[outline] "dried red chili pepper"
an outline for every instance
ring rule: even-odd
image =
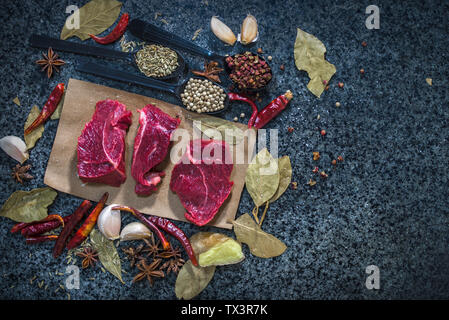
[[[177,239],[181,244],[183,246],[193,265],[198,266],[198,263],[192,246],[188,238],[182,230],[173,223],[167,219],[150,215],[144,215],[137,210],[133,208],[125,206],[118,206],[111,209],[116,210],[121,210],[126,211],[131,213],[144,223],[148,227],[153,230],[157,230],[156,234],[159,236],[161,233],[158,228],[160,228],[168,233]],[[163,242],[162,238],[160,242]]]
[[[92,34],[88,35],[95,41],[100,44],[109,44],[119,39],[124,33],[127,27],[129,20],[129,14],[127,13],[123,13],[118,23],[114,29],[107,35],[103,37],[98,37]]]
[[[49,215],[43,219],[36,221],[35,221],[28,223],[19,223],[13,226],[12,230],[11,228],[11,233],[14,233],[24,229],[24,228],[32,226],[38,224],[49,222],[55,222],[59,224],[60,225],[64,225],[64,221],[62,217],[58,215],[54,214],[53,215]]]
[[[26,239],[26,243],[28,244],[32,244],[44,242],[49,241],[55,241],[57,240],[59,236],[57,235],[44,235],[42,236],[37,236],[27,237]]]
[[[67,240],[76,226],[82,219],[85,213],[89,210],[92,205],[89,200],[84,200],[81,204],[72,215],[71,219],[66,223],[57,240],[53,249],[53,257],[57,258],[62,252],[66,244]]]
[[[64,228],[64,226],[70,219],[72,215],[67,215],[69,216],[63,217],[64,225],[62,225],[61,221],[57,220],[55,220],[39,223],[34,224],[27,226],[21,230],[21,234],[25,237],[36,236],[55,229],[61,226],[61,224]]]
[[[48,99],[46,103],[38,116],[31,125],[26,128],[23,135],[27,135],[39,126],[47,121],[48,118],[53,114],[57,107],[61,99],[64,92],[64,83],[59,83],[53,90]]]
[[[272,101],[264,108],[259,112],[255,120],[254,125],[255,128],[259,129],[263,127],[270,121],[278,115],[281,111],[285,109],[288,104],[293,97],[292,93],[288,90],[286,93],[278,97]]]
[[[255,103],[249,98],[241,94],[234,93],[230,92],[228,95],[230,101],[240,101],[248,103],[251,106],[252,110],[252,114],[248,122],[248,128],[252,128],[254,124],[254,122],[258,114],[258,109]]]
[[[86,219],[82,225],[71,239],[66,246],[68,250],[72,249],[76,247],[82,243],[87,237],[94,227],[98,219],[99,215],[103,209],[107,200],[109,195],[108,192],[105,192],[99,202]]]

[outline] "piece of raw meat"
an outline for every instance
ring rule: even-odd
[[[139,129],[135,139],[131,174],[136,181],[135,192],[139,195],[147,195],[156,190],[158,185],[165,174],[164,172],[155,172],[153,168],[163,161],[167,154],[169,148],[171,136],[173,132],[180,124],[180,119],[173,118],[168,115],[152,104],[148,104],[142,109],[137,111],[140,113],[139,120]]]
[[[132,112],[125,109],[125,105],[117,101],[107,99],[102,101],[97,102],[95,111],[91,120],[87,123],[78,139],[78,145],[77,149],[78,159],[77,167],[79,176],[82,181],[87,182],[104,183],[116,187],[120,186],[126,180],[125,161],[125,140],[126,132],[131,123]]]
[[[170,183],[170,187],[173,192],[176,192],[186,210],[185,215],[186,219],[199,226],[203,226],[212,220],[225,200],[227,199],[233,186],[233,182],[229,180],[233,167],[228,144],[224,141],[212,140],[193,140],[182,157],[180,161],[173,169]]]

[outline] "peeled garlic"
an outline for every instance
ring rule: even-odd
[[[121,215],[119,210],[110,210],[115,206],[119,206],[116,204],[111,204],[103,209],[98,218],[97,225],[101,233],[107,238],[111,240],[118,239],[120,237],[121,219]]]
[[[120,237],[121,241],[136,240],[147,238],[151,237],[151,231],[143,224],[139,222],[132,222],[125,226],[122,231],[121,230]]]
[[[245,45],[246,45],[252,42],[257,38],[258,32],[258,28],[257,21],[255,17],[249,14],[248,14],[246,18],[244,20],[241,27],[240,42]]]
[[[1,139],[0,140],[0,148],[8,155],[22,164],[24,162],[29,158],[29,155],[27,151],[27,147],[25,143],[21,138],[14,136],[6,136]]]
[[[237,39],[232,30],[215,16],[213,16],[210,23],[211,29],[214,34],[222,41],[230,45],[234,45]]]

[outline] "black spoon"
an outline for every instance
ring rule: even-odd
[[[128,26],[128,30],[136,37],[148,42],[157,43],[161,45],[166,45],[177,49],[186,51],[192,54],[201,56],[207,59],[214,60],[219,60],[225,68],[226,72],[230,74],[232,70],[227,65],[225,60],[227,56],[220,55],[211,51],[198,46],[197,45],[178,36],[149,23],[139,19],[133,19]],[[246,91],[257,92],[267,89],[266,88],[271,81],[273,76],[272,70],[268,63],[264,58],[257,54],[259,60],[263,60],[270,69],[271,71],[271,78],[264,87],[256,89],[245,89]]]
[[[87,73],[119,81],[121,81],[154,89],[170,93],[176,96],[181,103],[184,108],[185,106],[182,101],[181,94],[183,93],[188,82],[192,78],[186,78],[179,84],[172,84],[135,74],[115,69],[91,62],[84,62],[76,65],[76,70]],[[226,110],[229,105],[228,91],[223,87],[215,83],[213,84],[223,89],[226,96],[223,108],[217,111],[203,112],[207,114],[217,114]],[[203,80],[202,78],[192,77]]]
[[[114,50],[97,46],[88,45],[49,37],[46,36],[33,34],[30,38],[29,42],[32,47],[40,48],[44,48],[46,49],[50,47],[55,50],[92,56],[117,59],[120,59],[132,64],[140,71],[135,60],[135,54],[131,53]],[[167,80],[179,77],[183,72],[186,66],[184,58],[176,51],[178,59],[178,67],[169,75],[162,77],[157,77],[158,80]]]

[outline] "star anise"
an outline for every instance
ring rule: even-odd
[[[130,261],[130,266],[133,267],[136,263],[136,262],[141,260],[142,259],[143,259],[142,255],[143,251],[142,250],[144,246],[142,244],[135,248],[131,247],[122,250],[126,255],[127,253],[128,258]]]
[[[56,68],[65,64],[65,63],[62,59],[58,59],[58,54],[53,51],[51,47],[49,47],[47,54],[43,53],[42,52],[43,58],[44,59],[37,60],[36,63],[37,64],[42,66],[41,72],[47,70],[47,75],[49,79],[52,75],[54,70],[58,72],[59,72],[58,68]]]
[[[155,242],[155,240],[153,234],[151,234],[151,236],[150,241],[146,239],[143,239],[146,244],[146,247],[141,251],[146,253],[147,257],[151,257],[149,256],[155,257],[162,249],[160,246],[160,241]]]
[[[171,248],[160,253],[156,255],[157,258],[161,258],[166,259],[173,258],[177,259],[181,257],[181,252],[179,248],[178,247],[174,248],[172,246]]]
[[[79,252],[75,254],[78,256],[84,258],[82,261],[82,268],[84,269],[90,266],[94,266],[96,261],[97,261],[96,256],[97,258],[98,254],[95,250],[90,247],[85,247],[82,252]]]
[[[204,71],[192,71],[192,73],[196,75],[205,77],[210,80],[215,82],[220,83],[221,81],[218,75],[219,73],[223,71],[223,69],[218,67],[219,63],[215,61],[208,62],[206,60],[204,66]]]
[[[153,283],[153,278],[159,277],[158,278],[164,277],[165,275],[163,271],[156,269],[158,268],[161,261],[160,259],[156,259],[150,264],[148,266],[145,260],[140,260],[138,264],[137,263],[137,267],[141,272],[136,275],[133,279],[133,283],[142,280],[146,278],[149,282],[152,287]]]
[[[174,273],[178,273],[181,266],[182,267],[186,261],[181,258],[176,258],[178,259],[171,259],[165,262],[160,268],[160,270],[162,270],[166,269],[167,276],[168,275],[169,275],[172,270]]]
[[[25,179],[27,181],[33,179],[34,177],[28,173],[27,172],[31,167],[31,165],[28,165],[22,166],[19,164],[17,164],[13,169],[12,167],[12,172],[11,174],[14,179],[18,182],[22,184]]]

